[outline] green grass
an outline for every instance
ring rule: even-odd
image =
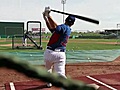
[[[104,43],[108,43],[111,42],[116,43],[116,39],[70,39],[68,45],[67,46],[68,51],[69,50],[73,49],[71,50],[103,50],[116,49],[120,49],[120,45],[112,44],[104,44]],[[103,42],[103,43],[99,43],[102,42]]]
[[[70,43],[67,45],[67,49],[69,50],[73,49],[71,50],[105,50],[116,49],[120,49],[120,45],[116,45],[102,44],[88,43],[80,43],[72,44],[74,43]]]
[[[112,44],[101,44],[103,43],[100,44],[99,42],[111,42],[116,43],[117,40],[115,39],[69,39],[67,46],[67,50],[103,50],[116,49],[120,49],[120,45]],[[45,50],[48,40],[47,38],[47,40],[45,39],[41,40],[45,42],[42,42],[42,45]]]
[[[106,42],[104,43],[111,42],[116,43],[117,40],[115,39],[69,39],[67,46],[67,50],[107,50],[116,49],[120,49],[120,45],[113,44],[109,44],[99,43],[102,42]],[[24,50],[19,50],[17,49],[13,50],[10,45],[10,47],[2,46],[0,46],[0,51],[9,52],[7,51],[11,52],[9,51],[14,52],[19,52],[23,51],[27,52],[42,51],[40,50],[36,50],[38,49],[35,50],[30,49],[32,50],[29,49],[28,51],[28,49]],[[42,50],[43,52],[46,47],[47,43],[49,39],[42,39],[42,46],[44,49]],[[5,42],[0,42],[0,44],[9,44],[12,42],[7,41]]]

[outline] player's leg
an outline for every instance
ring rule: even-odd
[[[45,67],[49,73],[52,73],[52,63],[46,60],[45,61]],[[47,87],[50,87],[48,88],[52,87],[52,84],[48,82],[47,85]]]
[[[27,38],[24,34],[23,39],[23,46],[27,46]]]
[[[58,57],[56,61],[55,63],[54,61],[54,71],[63,77],[66,78],[65,72],[65,68],[66,60],[65,52],[60,52],[58,53]]]
[[[60,61],[55,63],[54,64],[54,70],[57,74],[58,72],[58,75],[63,76],[61,77],[67,78],[65,74],[65,61]]]
[[[65,74],[65,59],[62,59],[64,60],[54,63],[54,71],[58,73],[58,75],[62,76],[63,78],[67,79],[67,78]],[[61,88],[61,90],[66,90],[63,88]]]
[[[52,69],[53,63],[51,59],[52,59],[51,56],[51,52],[48,50],[47,49],[44,53],[44,57],[45,67],[49,73],[52,73]],[[52,85],[52,84],[48,82],[47,85],[47,87],[51,87]]]

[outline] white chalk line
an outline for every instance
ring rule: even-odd
[[[12,90],[16,90],[13,82],[10,82],[10,89]]]
[[[90,76],[85,76],[88,78],[98,83],[103,85],[104,86],[105,86],[110,89],[113,90],[118,90],[114,88],[98,80]]]

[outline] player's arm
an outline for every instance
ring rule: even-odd
[[[48,20],[52,30],[56,28],[57,27],[57,23],[53,20],[51,16],[49,14],[48,19]]]
[[[48,28],[50,31],[51,27],[49,21],[45,14],[46,13],[43,13],[43,17]]]
[[[52,18],[49,14],[50,14],[50,7],[45,7],[45,10],[43,14],[44,19],[48,28],[51,32],[55,32],[54,31],[57,26],[57,24]]]
[[[57,24],[50,18],[52,17],[49,17],[49,21],[47,17],[44,17],[44,19],[49,30],[53,33],[54,31],[57,26]]]
[[[57,26],[56,22],[54,21],[50,15],[48,16],[46,16],[43,12],[43,17],[49,30],[52,32],[54,31],[54,30]]]

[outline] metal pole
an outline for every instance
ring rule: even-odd
[[[120,24],[117,24],[117,37],[119,34],[118,28]]]
[[[117,43],[118,45],[119,33],[118,28],[120,24],[117,24]]]
[[[64,11],[64,2],[63,4],[63,13]],[[64,22],[64,13],[63,15],[63,24]]]
[[[118,35],[118,23],[117,25],[117,37]]]
[[[65,9],[64,5],[66,4],[66,0],[61,0],[61,2],[63,5],[63,13]],[[63,24],[64,22],[64,13],[63,15]]]

